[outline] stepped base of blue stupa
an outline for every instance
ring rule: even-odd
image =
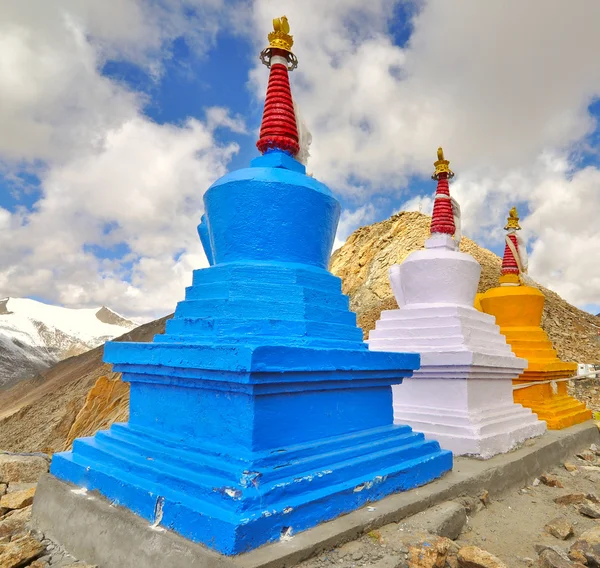
[[[117,504],[125,506],[158,527],[164,527],[230,556],[315,526],[395,492],[409,490],[434,480],[452,467],[452,455],[407,426],[393,425],[392,388],[419,367],[419,354],[369,352],[337,278],[326,270],[339,215],[339,204],[324,185],[305,175],[303,166],[286,155],[273,153],[256,160],[251,168],[230,173],[213,185],[205,195],[206,217],[199,230],[211,267],[197,271],[164,334],[155,337],[152,343],[107,343],[104,356],[131,386],[130,419],[92,437],[76,440],[72,451],[54,455],[51,474],[91,491],[95,489]]]

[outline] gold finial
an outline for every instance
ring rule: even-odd
[[[451,171],[449,167],[449,161],[444,159],[443,149],[440,146],[437,151],[438,161],[434,162],[435,170],[434,174],[432,175],[432,179],[437,180],[439,179],[439,173],[447,173],[448,180],[454,176],[454,172]]]
[[[270,68],[270,61],[274,49],[285,52],[285,56],[288,61],[288,70],[292,70],[296,68],[298,63],[296,57],[291,51],[293,44],[293,36],[289,34],[290,28],[286,15],[281,17],[273,19],[273,31],[268,34],[269,46],[262,51],[260,55],[261,62]]]
[[[519,224],[519,220],[518,213],[516,207],[512,207],[509,213],[509,217],[507,219],[507,225],[505,226],[505,230],[511,229],[520,230],[521,228]]]

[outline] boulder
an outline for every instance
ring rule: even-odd
[[[49,471],[49,465],[47,460],[42,457],[34,456],[26,456],[10,454],[0,454],[0,483],[7,483],[37,483],[41,476]]]
[[[16,483],[10,483],[7,488],[6,493],[12,493],[20,491],[28,490],[29,489],[37,487],[37,483],[18,483],[14,482]]]
[[[43,553],[45,549],[44,545],[37,540],[27,535],[5,544],[0,544],[0,567],[5,568],[16,568],[25,565],[38,557]]]
[[[25,530],[26,523],[30,520],[32,507],[28,505],[28,507],[11,512],[4,516],[0,521],[0,538],[7,537]]]
[[[574,534],[572,525],[563,517],[559,517],[551,520],[545,526],[545,530],[550,534],[562,540],[566,540],[567,539]]]
[[[0,508],[12,510],[15,509],[21,509],[30,505],[32,505],[34,496],[36,491],[36,487],[32,487],[32,488],[12,493],[8,493],[0,498]]]

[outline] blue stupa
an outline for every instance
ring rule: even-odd
[[[157,335],[152,343],[107,343],[104,356],[131,386],[130,419],[92,437],[75,440],[72,452],[55,454],[50,471],[56,477],[101,494],[149,521],[230,556],[316,525],[392,493],[411,489],[436,479],[452,467],[452,455],[407,426],[393,425],[392,388],[419,366],[418,354],[369,352],[339,281],[327,269],[341,207],[327,187],[306,174],[304,165],[294,158],[301,150],[287,72],[296,65],[287,19],[276,19],[269,46],[260,56],[271,69],[259,146],[262,154],[245,169],[234,171],[214,183],[204,196],[205,212],[198,231],[211,266],[194,272],[193,281],[163,335]]]

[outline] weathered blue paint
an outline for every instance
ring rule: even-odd
[[[341,289],[341,281],[326,270],[340,211],[338,202],[324,185],[305,175],[303,166],[282,152],[271,152],[253,161],[251,168],[234,172],[217,181],[205,194],[206,216],[197,229],[212,267],[195,271],[192,284],[163,335],[155,336],[153,344],[108,343],[104,357],[131,385],[130,421],[90,438],[76,440],[72,452],[54,455],[51,472],[60,478],[99,492],[149,520],[226,554],[237,554],[278,538],[290,528],[296,533],[396,491],[408,490],[428,482],[452,468],[452,455],[406,426],[393,426],[391,385],[399,383],[419,366],[419,355],[368,351]]]

